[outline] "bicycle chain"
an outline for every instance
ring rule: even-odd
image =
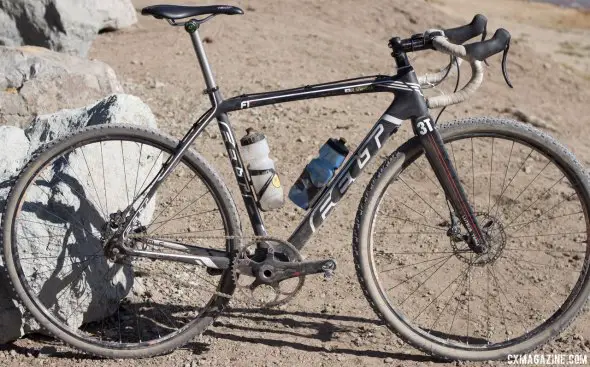
[[[183,237],[203,239],[224,239],[228,240],[235,239],[239,239],[240,243],[236,252],[236,256],[252,241],[258,240],[259,241],[276,241],[283,242],[284,240],[269,236],[258,236],[254,235],[246,236],[227,235],[221,236],[206,236],[198,235],[188,232],[186,233],[179,233],[175,235],[166,235],[166,234],[154,236],[149,236],[145,234],[131,234],[126,237],[131,239],[144,238],[150,238],[157,237],[157,239],[166,239],[175,240],[179,237]],[[212,294],[220,297],[229,299],[233,299],[233,294],[229,294],[217,291]],[[232,274],[233,280],[237,286],[237,281],[235,278],[235,274]],[[233,269],[234,265],[232,260],[231,268],[233,273]],[[249,242],[245,242],[244,240],[249,240]]]

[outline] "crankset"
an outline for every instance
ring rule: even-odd
[[[235,259],[232,269],[237,288],[247,295],[252,303],[259,307],[270,307],[277,306],[287,303],[302,289],[306,275],[323,273],[326,278],[331,278],[336,267],[335,260],[304,261],[298,250],[288,242],[272,238],[259,239],[244,246]]]

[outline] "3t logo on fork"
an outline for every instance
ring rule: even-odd
[[[422,120],[417,122],[416,125],[417,130],[419,134],[420,135],[424,135],[435,130],[432,122],[430,118],[425,118]]]

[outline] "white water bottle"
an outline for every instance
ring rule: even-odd
[[[283,189],[280,183],[280,180],[275,170],[274,161],[269,156],[270,151],[265,135],[256,131],[252,128],[247,128],[247,134],[240,141],[242,148],[242,156],[244,163],[248,170],[257,196],[260,209],[266,211],[281,208],[284,203]]]

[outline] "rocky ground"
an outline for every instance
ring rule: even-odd
[[[293,1],[271,2],[259,0],[238,3],[246,12],[245,16],[219,17],[203,26],[202,33],[215,74],[225,96],[243,93],[284,88],[362,75],[387,74],[393,72],[386,41],[393,35],[407,36],[431,27],[446,27],[466,23],[477,11],[486,14],[490,20],[490,28],[504,26],[514,35],[509,62],[514,91],[506,88],[500,72],[500,57],[491,58],[484,85],[474,99],[449,109],[443,120],[474,115],[514,116],[537,116],[537,124],[568,146],[585,165],[590,165],[589,116],[590,48],[590,14],[538,4],[512,0],[474,2],[460,0],[400,1]],[[106,361],[87,357],[42,337],[28,338],[0,348],[3,365],[90,366],[140,365],[146,366],[247,365],[256,366],[293,365],[420,365],[438,362],[409,347],[383,327],[366,302],[358,285],[350,252],[353,220],[362,190],[383,157],[373,162],[317,236],[309,244],[304,253],[307,258],[335,257],[339,263],[337,275],[330,283],[311,277],[302,293],[288,305],[278,310],[262,310],[234,307],[198,340],[168,355],[140,361]],[[138,25],[125,31],[102,34],[93,45],[89,56],[105,62],[114,68],[127,93],[137,95],[153,109],[162,130],[179,138],[207,107],[207,99],[201,93],[204,86],[189,39],[182,30],[152,18],[140,17]],[[355,147],[390,101],[388,95],[364,95],[357,98],[345,97],[299,102],[235,113],[230,116],[239,137],[249,125],[263,131],[267,135],[284,184],[288,188],[319,146],[330,136],[344,136]],[[586,311],[565,333],[542,349],[544,353],[590,353],[590,316]],[[232,176],[216,126],[212,125],[193,147],[213,163],[228,180]],[[270,234],[286,238],[295,227],[301,212],[288,203],[283,210],[266,215]],[[419,73],[435,69],[445,61],[436,55],[424,54],[411,56]],[[383,150],[389,153],[412,134],[406,126]],[[134,0],[137,9],[156,2],[152,0]]]

